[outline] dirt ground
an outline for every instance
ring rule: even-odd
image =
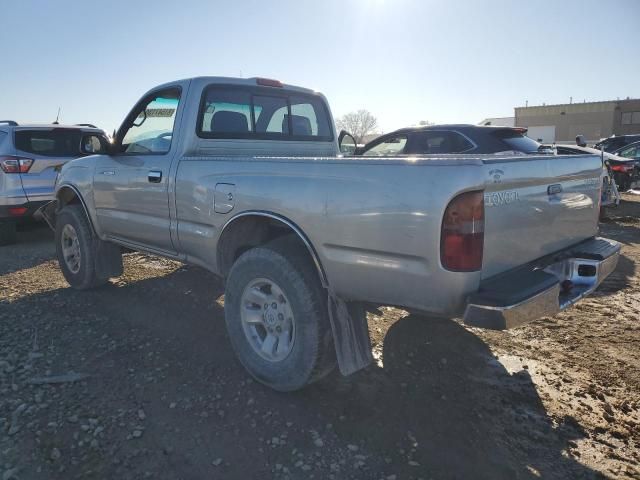
[[[306,390],[291,394],[278,394],[252,381],[234,356],[224,330],[221,283],[206,271],[145,255],[126,254],[124,276],[97,291],[77,292],[67,287],[55,260],[51,234],[44,228],[30,228],[20,234],[18,245],[0,248],[0,479],[228,479],[413,479],[640,478],[640,197],[625,196],[623,203],[601,227],[603,234],[625,244],[618,270],[591,297],[563,313],[508,332],[492,332],[466,328],[458,322],[422,317],[391,308],[368,320],[377,364],[348,378],[335,374]],[[54,378],[63,383],[41,383]]]

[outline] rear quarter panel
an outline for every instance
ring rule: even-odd
[[[403,306],[439,314],[450,314],[461,309],[467,293],[477,289],[481,272],[465,273],[449,272],[442,269],[439,261],[441,220],[444,209],[453,196],[463,191],[482,188],[482,164],[421,159],[364,160],[360,157],[353,159],[307,158],[249,159],[245,157],[188,157],[180,160],[177,171],[176,190],[176,207],[180,248],[192,260],[216,271],[216,245],[221,229],[234,216],[248,211],[257,210],[280,215],[297,225],[308,237],[318,254],[331,288],[343,298]],[[215,214],[213,207],[214,190],[217,183],[235,184],[235,207],[229,214]]]

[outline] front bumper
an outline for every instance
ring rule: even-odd
[[[471,296],[464,315],[464,322],[471,326],[500,330],[512,328],[541,317],[553,315],[575,303],[595,290],[616,268],[621,248],[619,243],[608,239],[597,237],[540,260],[530,265],[500,275],[482,282],[479,291]]]

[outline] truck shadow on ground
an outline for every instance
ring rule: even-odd
[[[549,417],[527,370],[512,375],[495,359],[484,342],[454,321],[410,315],[391,325],[384,338],[382,367],[373,367],[350,378],[333,377],[322,388],[333,389],[332,382],[338,385],[338,402],[352,421],[343,430],[355,437],[378,443],[381,456],[391,449],[406,461],[417,461],[423,469],[420,474],[436,478],[484,478],[489,479],[540,478],[599,478],[597,474],[566,454],[570,442],[585,437],[585,432],[573,418],[553,419]],[[399,478],[409,478],[414,469],[406,465]]]
[[[220,282],[202,269],[183,267],[168,275],[86,292],[61,289],[23,298],[6,306],[4,320],[20,319],[20,312],[28,311],[41,322],[40,330],[61,354],[47,365],[50,370],[73,367],[92,376],[83,389],[90,393],[82,401],[74,396],[74,388],[61,389],[59,405],[63,409],[82,403],[87,412],[100,412],[105,418],[145,406],[147,433],[135,444],[123,440],[120,434],[109,429],[102,450],[93,451],[86,460],[96,474],[111,478],[139,478],[142,472],[155,472],[157,477],[202,478],[212,473],[212,453],[224,459],[222,478],[309,478],[309,473],[296,468],[292,449],[321,463],[314,466],[316,478],[337,478],[378,479],[394,473],[399,478],[598,478],[597,474],[565,454],[570,441],[586,436],[573,418],[550,419],[526,370],[512,376],[495,360],[486,344],[455,322],[410,315],[390,325],[383,340],[383,367],[373,366],[348,378],[336,373],[299,393],[279,394],[251,381],[234,355],[225,332],[223,309],[218,298],[224,293]],[[269,448],[264,441],[286,432],[287,448]],[[55,440],[63,451],[69,451],[74,440],[62,434]],[[262,449],[267,449],[259,462],[247,462],[247,455],[255,455]],[[275,464],[289,466],[288,477],[276,474]],[[321,450],[313,443],[314,431],[325,441]],[[82,461],[65,473],[65,477],[82,471]],[[339,473],[329,469],[331,463],[339,466]],[[174,401],[179,406],[170,411],[168,404]],[[111,462],[116,452],[122,463]],[[28,449],[26,441],[16,444]],[[147,453],[139,456],[141,446]]]

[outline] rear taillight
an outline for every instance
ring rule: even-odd
[[[480,191],[461,193],[450,202],[445,211],[442,223],[441,236],[441,263],[445,269],[453,271],[476,271],[481,269],[483,256],[484,226],[484,194]]]
[[[27,173],[31,167],[33,163],[33,159],[26,158],[22,157],[12,156],[0,156],[0,167],[4,173]]]
[[[634,165],[612,165],[610,167],[612,171],[624,172],[625,173],[630,172],[634,169]]]
[[[21,216],[26,214],[28,210],[26,207],[9,207],[8,210],[10,216]]]

